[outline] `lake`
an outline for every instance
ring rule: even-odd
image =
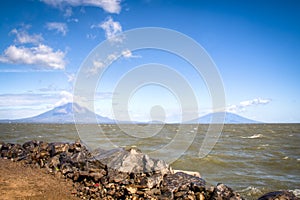
[[[31,140],[40,140],[50,142],[58,141],[69,142],[73,142],[79,138],[91,149],[99,147],[108,149],[114,146],[136,146],[146,153],[165,160],[172,158],[176,158],[174,162],[170,163],[173,168],[185,170],[198,171],[207,182],[215,185],[220,182],[224,183],[240,193],[247,199],[254,199],[266,192],[285,189],[300,193],[300,124],[228,124],[224,125],[222,132],[216,143],[208,155],[203,158],[199,158],[199,150],[207,133],[208,125],[145,125],[136,126],[132,125],[78,125],[77,127],[73,124],[0,124],[0,140],[5,142],[20,143]],[[155,153],[160,150],[163,153]]]

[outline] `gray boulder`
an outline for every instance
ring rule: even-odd
[[[138,149],[133,147],[127,149],[123,148],[118,148],[110,150],[97,149],[92,152],[92,156],[97,160],[104,164],[109,168],[116,170],[120,172],[129,173],[159,173],[164,174],[171,173],[169,165],[165,161],[151,158],[147,155],[143,153]]]

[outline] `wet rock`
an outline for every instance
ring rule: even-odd
[[[59,157],[61,156],[57,155],[53,157],[48,160],[47,165],[48,168],[58,170],[59,165],[60,167],[60,162]]]
[[[20,158],[25,156],[26,154],[23,148],[20,144],[18,144],[12,145],[14,144],[8,146],[8,148],[9,152],[8,150],[6,156],[8,158]]]
[[[59,156],[59,160],[61,165],[67,163],[72,163],[70,156],[65,152],[61,152],[63,153],[57,154]]]
[[[273,191],[275,192],[271,192],[264,195],[258,198],[258,200],[298,200],[300,199],[296,197],[292,192],[286,191]]]
[[[151,189],[160,185],[163,180],[163,176],[160,174],[153,174],[152,176],[146,177],[146,182],[147,188]]]
[[[100,181],[101,178],[105,176],[106,172],[104,171],[100,172],[93,172],[88,175],[93,178],[93,180],[97,182]]]
[[[134,185],[129,185],[125,187],[128,192],[130,192],[130,194],[136,194],[138,190],[138,187]]]
[[[69,163],[66,163],[62,164],[60,169],[63,175],[65,175],[69,173],[73,173],[74,172],[71,164]]]
[[[11,143],[5,143],[7,144],[3,144],[1,150],[1,151],[4,150],[9,150],[15,145]]]
[[[109,169],[108,172],[108,180],[109,182],[122,183],[124,184],[125,181],[129,179],[129,175],[128,173],[124,173],[114,169]]]
[[[220,183],[216,186],[212,199],[217,200],[227,199],[234,200],[241,200],[243,199],[240,195],[235,192],[229,187],[221,183]]]
[[[78,166],[76,167],[82,168],[86,165],[88,157],[87,159],[87,155],[88,156],[86,152],[79,152],[74,154],[70,157],[73,164],[74,163],[76,165]]]
[[[161,191],[159,187],[155,187],[157,188],[153,188],[149,190],[147,190],[145,191],[146,197],[151,197],[160,196],[161,195]]]
[[[52,150],[53,151],[55,152],[52,152],[52,155],[56,155],[64,152],[67,152],[69,148],[69,144],[67,143],[58,142],[50,144],[53,145]]]
[[[32,140],[32,141],[25,142],[22,146],[26,151],[32,152],[34,148],[38,146],[38,142],[36,140]]]
[[[46,158],[50,156],[50,153],[49,152],[45,150],[41,150],[38,154],[38,158],[42,159]]]
[[[44,142],[40,142],[39,145],[39,151],[44,151],[42,150],[47,151],[48,151],[48,145],[49,147],[48,143]]]
[[[182,172],[179,172],[175,174],[168,174],[164,177],[162,185],[162,192],[163,196],[167,196],[171,198],[184,196],[188,196],[188,191],[199,192],[203,191],[205,190],[205,186],[206,184],[204,180],[198,177],[186,174]]]

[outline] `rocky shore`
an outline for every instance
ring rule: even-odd
[[[229,187],[223,184],[212,186],[208,184],[201,177],[190,175],[184,172],[172,170],[164,161],[151,158],[134,147],[126,149],[120,148],[109,150],[97,149],[91,152],[79,141],[72,143],[50,143],[39,141],[29,141],[23,144],[15,144],[0,142],[0,156],[4,159],[9,159],[13,161],[21,162],[27,165],[34,166],[41,168],[46,168],[48,172],[55,175],[72,181],[73,187],[71,194],[82,199],[149,199],[153,200],[158,199],[171,199],[202,200],[209,199],[216,200],[227,199],[238,200],[243,198]],[[299,199],[292,193],[285,191],[279,191],[264,195],[258,200],[285,199]]]

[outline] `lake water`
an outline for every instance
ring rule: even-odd
[[[285,189],[292,190],[300,195],[300,124],[256,124],[224,125],[222,133],[212,151],[205,157],[201,159],[198,157],[199,149],[207,132],[208,125],[160,125],[150,125],[152,126],[141,125],[138,127],[131,125],[122,125],[122,129],[117,125],[80,125],[77,130],[75,125],[70,124],[66,125],[58,124],[0,124],[0,140],[5,142],[20,143],[30,140],[40,140],[50,142],[58,141],[69,142],[73,142],[80,137],[91,149],[98,147],[103,148],[111,148],[111,144],[118,146],[130,146],[135,145],[144,152],[150,154],[157,150],[166,149],[165,154],[160,154],[159,157],[166,160],[175,155],[182,155],[175,161],[170,164],[175,169],[179,169],[195,171],[199,171],[202,177],[209,183],[215,185],[220,182],[224,183],[240,193],[247,199],[254,199],[266,192]],[[179,129],[185,130],[182,138],[174,140]],[[187,144],[186,139],[192,143],[186,151],[185,149]]]

